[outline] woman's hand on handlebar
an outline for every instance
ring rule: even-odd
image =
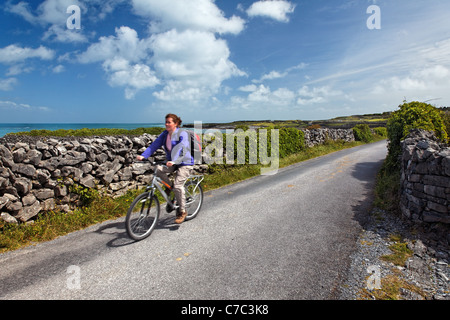
[[[166,164],[167,167],[171,167],[175,165],[175,163],[171,161],[168,161]]]

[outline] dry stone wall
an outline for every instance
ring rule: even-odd
[[[20,136],[7,136],[0,139],[0,209],[1,219],[11,223],[26,222],[35,217],[41,211],[59,210],[65,212],[72,210],[80,204],[80,197],[74,190],[74,186],[80,186],[86,188],[98,188],[114,196],[123,194],[128,190],[146,185],[151,177],[153,169],[150,163],[136,163],[134,160],[137,154],[141,154],[156,138],[156,136],[145,134],[141,136],[110,136],[79,138],[51,138]],[[327,139],[353,141],[354,137],[352,130],[315,129],[304,130],[306,145],[313,146],[322,143]],[[154,156],[157,161],[165,158],[164,150],[159,149]],[[206,164],[195,166],[196,172],[205,173],[208,168]]]
[[[59,210],[67,212],[79,204],[79,195],[71,191],[73,185],[79,185],[83,187],[102,189],[113,195],[119,195],[125,193],[129,189],[141,186],[148,182],[149,174],[152,170],[150,163],[134,163],[135,155],[142,152],[157,137],[145,134],[137,137],[120,136],[120,137],[69,138],[46,138],[18,137],[10,136],[0,139],[0,210],[2,219],[11,222],[21,221],[25,222],[36,216],[40,211]],[[164,159],[164,151],[159,149],[155,155],[156,160]]]
[[[355,140],[354,134],[352,129],[337,129],[320,128],[316,129],[301,129],[304,133],[305,143],[307,147],[311,147],[316,145],[323,144],[327,140],[342,140],[348,142],[356,141]]]
[[[434,223],[437,222],[446,224],[450,224],[450,149],[447,145],[440,143],[433,133],[422,130],[413,130],[402,143],[402,164],[401,187],[401,201],[400,205],[402,213],[411,220]]]

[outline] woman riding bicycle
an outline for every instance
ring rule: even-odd
[[[172,187],[172,183],[167,175],[176,171],[176,174],[173,185],[173,190],[179,207],[177,211],[175,222],[180,225],[185,219],[187,215],[185,206],[186,206],[184,183],[189,176],[190,172],[193,168],[194,163],[194,159],[190,151],[190,143],[188,133],[179,129],[182,122],[180,118],[174,114],[167,114],[165,118],[165,125],[166,129],[142,154],[137,156],[137,160],[141,161],[153,155],[154,152],[163,146],[166,153],[166,167],[158,166],[158,176],[165,182]]]

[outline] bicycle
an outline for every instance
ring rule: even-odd
[[[126,217],[125,223],[127,232],[130,238],[138,241],[147,238],[152,232],[156,226],[160,215],[160,202],[156,194],[156,190],[158,190],[167,203],[166,210],[169,213],[179,208],[179,206],[174,198],[173,188],[166,183],[157,176],[158,166],[156,165],[161,165],[165,166],[163,162],[152,162],[152,165],[156,166],[151,183],[146,187],[146,191],[135,198],[129,208]],[[198,214],[201,208],[203,201],[203,189],[200,183],[204,180],[204,175],[190,175],[186,180],[184,184],[186,203],[186,213],[187,211],[186,221],[194,219]],[[163,186],[166,186],[167,191],[163,190]]]

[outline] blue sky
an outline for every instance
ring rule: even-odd
[[[237,0],[47,0],[43,1],[7,0],[0,5],[0,122],[66,123],[125,122],[161,122],[167,112],[177,113],[185,121],[222,122],[247,119],[300,119],[304,120],[327,119],[338,116],[394,111],[404,99],[426,101],[438,106],[450,106],[450,1],[444,0],[309,0],[275,1]],[[67,13],[67,8],[73,5],[80,9],[79,29],[67,27],[67,21],[74,12]]]

